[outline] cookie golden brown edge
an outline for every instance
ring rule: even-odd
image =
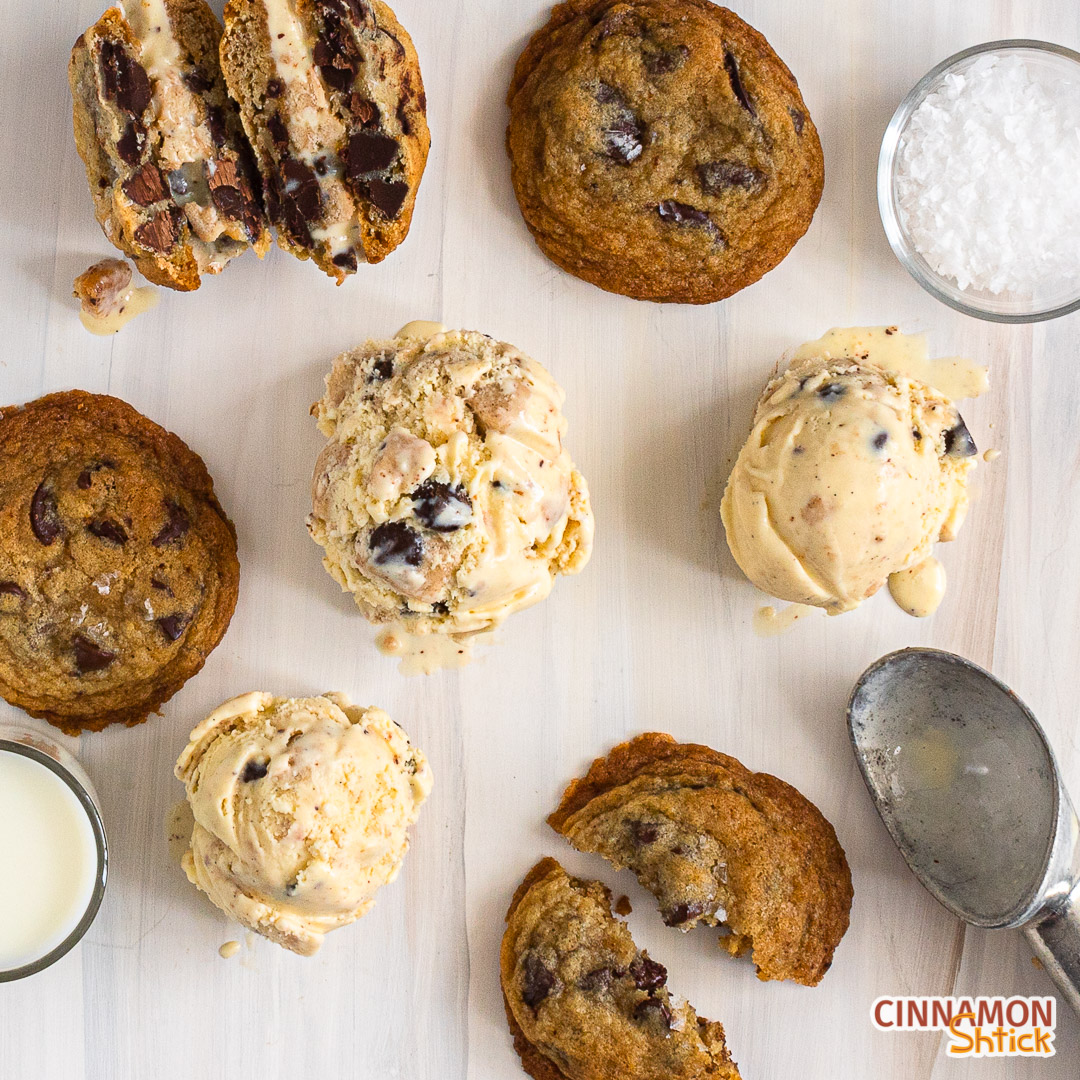
[[[751,772],[735,759],[703,745],[679,743],[664,733],[647,733],[614,748],[607,756],[595,760],[585,776],[570,783],[548,823],[579,850],[601,854],[618,868],[629,867],[658,899],[665,924],[687,930],[700,923],[723,927],[720,945],[734,956],[751,950],[759,979],[789,979],[807,985],[816,985],[831,965],[833,954],[848,927],[853,892],[849,867],[833,828],[816,807],[790,785],[768,774]]]
[[[197,672],[228,628],[237,601],[239,577],[235,528],[218,501],[211,478],[201,458],[178,438],[118,398],[76,390],[49,395],[21,406],[0,409],[0,455],[7,464],[0,479],[0,697],[70,734],[142,722]]]

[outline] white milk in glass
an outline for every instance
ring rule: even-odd
[[[79,922],[91,902],[97,870],[97,854],[94,834],[89,816],[65,781],[35,759],[0,749],[0,863],[6,885],[0,891],[0,971],[9,971],[37,961],[63,942]]]

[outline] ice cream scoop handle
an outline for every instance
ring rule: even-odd
[[[1024,932],[1035,954],[1075,1012],[1080,1016],[1080,884],[1071,891],[1063,905],[1056,905],[1048,910],[1035,921],[1024,928]]]

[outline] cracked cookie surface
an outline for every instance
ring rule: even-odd
[[[739,1073],[729,1054],[721,1024],[698,1017],[693,1008],[668,992],[666,969],[637,948],[625,924],[612,915],[610,893],[601,883],[571,878],[553,858],[539,862],[518,887],[507,915],[500,959],[501,983],[509,1026],[524,1069],[537,1080],[739,1080]]]
[[[768,774],[751,772],[735,759],[698,744],[681,744],[661,733],[648,733],[618,747],[594,762],[586,776],[570,784],[548,823],[580,850],[601,854],[618,868],[628,867],[657,898],[665,924],[687,930],[698,924],[724,927],[721,946],[735,956],[752,949],[759,979],[791,979],[816,986],[831,964],[834,951],[847,929],[853,892],[850,871],[832,826],[814,805],[791,786]]]
[[[728,10],[702,0],[570,0],[557,6],[518,60],[508,98],[511,113],[507,137],[513,184],[526,223],[543,252],[562,268],[606,290],[653,301],[706,303],[721,299],[754,282],[780,262],[808,228],[822,192],[824,172],[820,141],[794,77],[760,34]]]
[[[0,696],[70,734],[143,721],[199,670],[228,627],[236,602],[239,576],[235,532],[217,500],[204,463],[182,441],[117,398],[71,390],[0,411],[0,454],[7,463],[0,484]]]

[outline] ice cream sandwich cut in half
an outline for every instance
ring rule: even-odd
[[[228,0],[220,63],[237,104],[263,180],[265,205],[281,246],[302,260],[310,258],[339,284],[363,262],[379,262],[406,237],[430,142],[424,93],[417,57],[410,38],[385,3],[366,0]]]
[[[69,68],[76,144],[85,164],[98,220],[112,244],[130,256],[147,279],[181,291],[199,288],[202,273],[219,273],[230,260],[252,246],[261,257],[272,243],[261,202],[261,187],[235,106],[229,99],[219,63],[220,23],[204,0],[124,0],[124,10],[112,7],[75,43]]]

